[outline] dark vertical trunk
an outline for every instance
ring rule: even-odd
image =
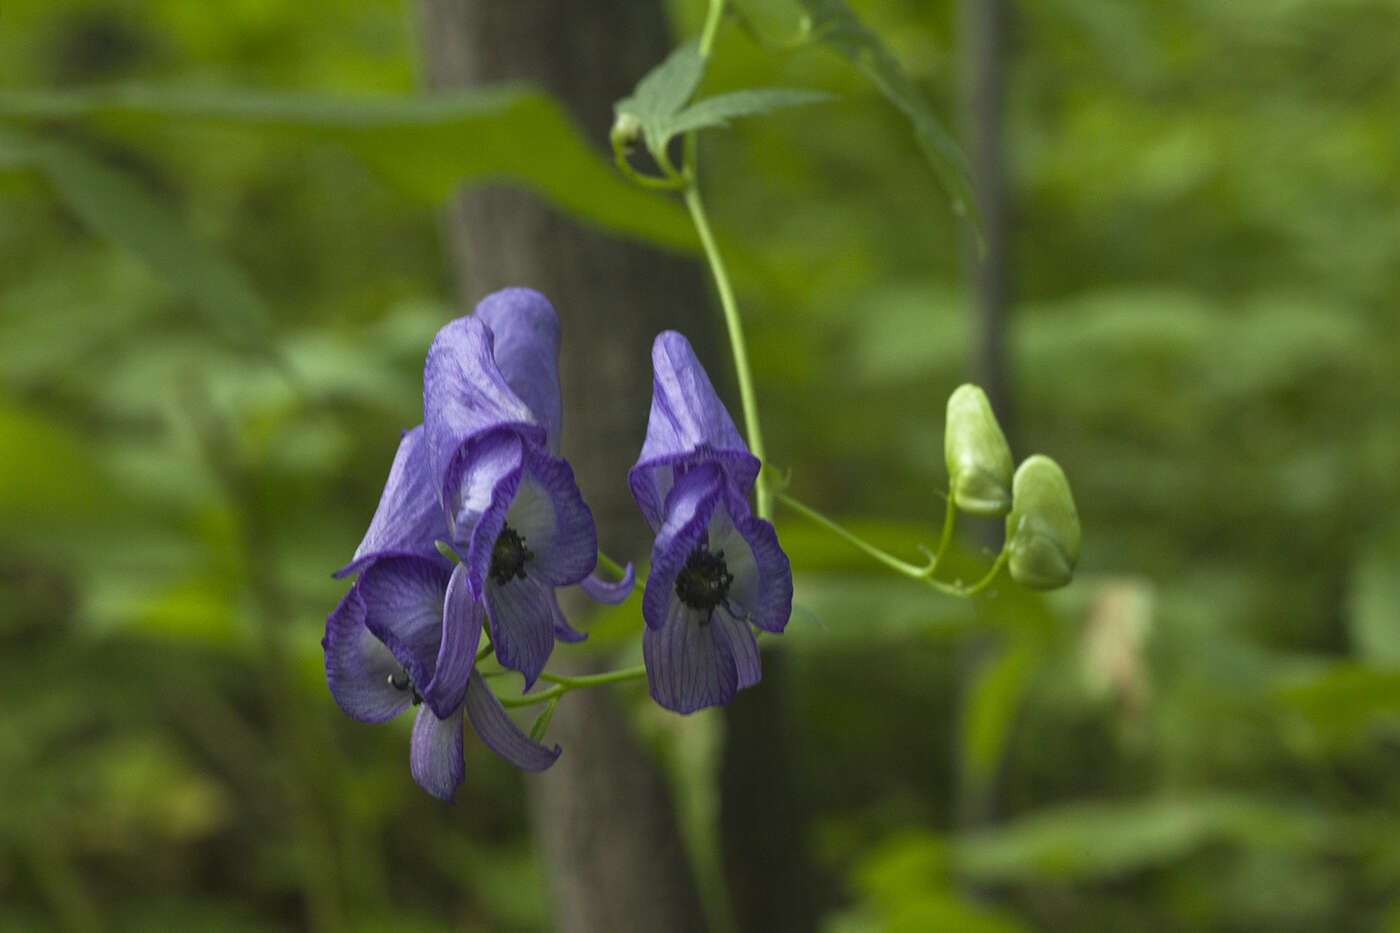
[[[595,514],[603,548],[621,558],[644,558],[650,539],[626,488],[625,473],[640,448],[650,401],[649,345],[659,329],[713,330],[697,266],[588,231],[521,191],[495,188],[467,193],[451,210],[451,240],[465,306],[505,285],[530,285],[551,297],[561,317],[565,343],[561,371],[565,408],[563,449]],[[551,771],[528,778],[536,833],[555,898],[557,929],[565,931],[703,930],[700,904],[662,776],[632,739],[622,710],[608,691],[594,689],[572,693],[559,709],[550,733],[566,750]],[[632,0],[533,0],[422,0],[422,33],[429,82],[435,89],[518,78],[535,82],[566,103],[576,120],[605,153],[612,101],[628,93],[638,78],[665,56],[668,42],[659,4]]]
[[[796,789],[791,744],[795,730],[784,697],[784,657],[779,650],[764,655],[762,683],[739,694],[725,710],[726,734],[721,776],[721,825],[726,879],[737,927],[747,933],[801,933],[817,930],[819,910],[825,900],[808,859],[805,838],[806,813]]]
[[[1006,180],[1003,114],[1011,12],[1008,0],[961,0],[959,7],[960,29],[961,89],[964,136],[985,234],[985,251],[978,260],[976,249],[967,249],[970,287],[977,320],[973,379],[985,390],[995,414],[1015,451],[1014,411],[1011,406],[1007,362],[1007,339],[1010,267],[1009,244],[1010,211]],[[989,786],[976,786],[967,774],[962,776],[956,816],[965,827],[995,820],[998,805],[994,778]],[[964,643],[959,661],[965,703],[988,663],[995,663],[997,647],[994,639],[975,637]],[[1003,535],[1000,521],[976,524],[976,541],[993,553],[1001,550]]]
[[[1007,194],[1003,118],[1010,10],[1007,0],[961,0],[962,91],[965,135],[974,185],[985,227],[985,252],[980,261],[969,262],[977,320],[974,378],[983,388],[1009,438],[1013,434],[1006,361],[1007,312],[1009,301],[1009,199]]]

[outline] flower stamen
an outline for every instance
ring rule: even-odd
[[[535,556],[525,544],[525,538],[505,523],[493,547],[489,575],[494,582],[500,585],[506,584],[513,578],[526,579],[525,564]]]
[[[711,553],[706,546],[697,545],[689,554],[683,567],[676,577],[675,592],[680,601],[690,608],[705,611],[706,615],[701,624],[708,623],[715,607],[727,603],[727,596],[734,579],[733,574],[728,571],[723,550]]]
[[[412,691],[412,704],[417,707],[424,700],[417,690],[406,670],[402,669],[398,673],[388,675],[387,681],[390,686],[399,691]]]

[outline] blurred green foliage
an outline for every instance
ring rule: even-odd
[[[1080,582],[1047,600],[1007,587],[973,607],[882,576],[842,543],[788,515],[779,526],[798,573],[798,607],[788,634],[800,793],[815,817],[808,843],[830,883],[828,930],[1400,929],[1400,379],[1400,153],[1396,7],[1388,0],[1141,4],[1056,0],[1016,7],[1006,131],[1014,203],[1011,448],[1052,454],[1070,476],[1085,531]],[[342,717],[324,689],[318,637],[342,586],[327,577],[352,551],[377,497],[400,427],[416,423],[422,354],[452,310],[437,208],[458,179],[508,176],[584,222],[684,251],[693,242],[675,205],[630,188],[606,169],[604,127],[574,127],[538,92],[511,87],[430,103],[415,98],[414,10],[397,2],[187,4],[171,0],[7,3],[0,18],[0,757],[0,928],[7,930],[540,930],[549,912],[525,824],[520,777],[473,745],[461,804],[446,812],[408,779],[406,723],[369,728]],[[740,283],[774,461],[793,471],[791,491],[910,558],[938,535],[944,399],[967,376],[971,335],[960,228],[905,116],[836,53],[813,45],[774,55],[765,47],[797,35],[796,2],[745,3],[752,31],[726,25],[702,94],[773,85],[828,91],[837,101],[745,122],[705,138],[702,162],[712,211]],[[934,114],[954,115],[956,11],[949,2],[852,2]],[[712,846],[714,720],[676,721],[639,706],[639,726],[674,767],[690,834]],[[601,618],[597,641],[627,645],[636,615]],[[677,36],[698,31],[700,4],[676,0]],[[971,580],[983,558],[969,550],[954,570]]]

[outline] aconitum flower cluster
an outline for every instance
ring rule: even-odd
[[[602,602],[622,602],[634,587],[630,564],[621,582],[609,585],[592,576],[598,555],[595,525],[567,462],[558,456],[562,409],[558,376],[561,327],[552,305],[538,292],[514,287],[484,298],[473,315],[450,322],[435,337],[425,361],[423,423],[403,434],[377,509],[352,560],[335,575],[358,577],[328,619],[323,643],[329,689],[345,713],[364,722],[382,722],[416,706],[409,759],[414,780],[432,794],[449,801],[464,778],[463,722],[469,722],[486,747],[526,771],[543,770],[561,753],[526,735],[510,718],[478,668],[484,634],[497,663],[522,675],[527,692],[541,675],[557,641],[576,642],[586,637],[564,619],[555,589],[576,584]],[[657,539],[642,603],[644,659],[652,697],[662,706],[682,713],[727,702],[761,676],[753,628],[780,633],[791,609],[791,572],[770,523],[752,516],[746,503],[759,471],[685,338],[668,331],[654,347],[655,391],[641,457],[627,480]]]

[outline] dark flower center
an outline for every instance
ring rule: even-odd
[[[389,684],[397,690],[402,691],[412,691],[412,704],[415,706],[422,704],[422,697],[413,684],[409,675],[406,670],[401,669],[398,673],[389,675],[387,679]]]
[[[704,610],[708,613],[725,602],[734,578],[728,571],[722,550],[711,553],[706,546],[698,546],[690,552],[675,582],[675,594],[685,605],[693,609]]]
[[[506,584],[513,578],[526,579],[525,565],[534,555],[525,544],[525,538],[505,523],[493,547],[489,575],[493,581],[500,585]]]

